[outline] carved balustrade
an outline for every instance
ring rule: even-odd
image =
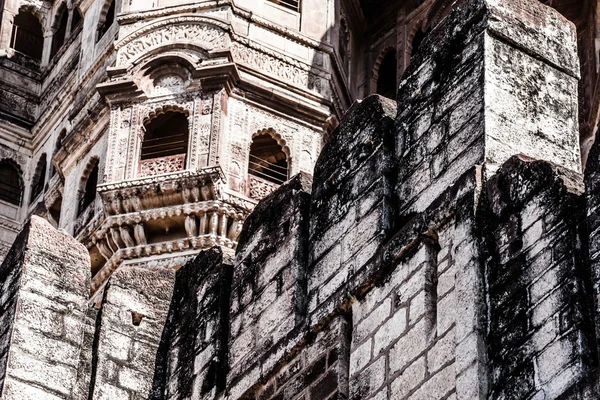
[[[259,177],[255,175],[249,174],[248,177],[249,185],[248,183],[249,193],[249,197],[256,200],[260,200],[276,190],[280,185],[275,183]]]
[[[185,170],[185,164],[186,154],[179,154],[175,155],[149,159],[139,161],[138,172],[138,176],[143,177],[161,175]]]

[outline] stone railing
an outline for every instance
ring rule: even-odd
[[[186,154],[175,155],[144,160],[139,161],[138,175],[141,177],[161,175],[184,170],[185,168],[185,162]]]
[[[255,175],[249,174],[248,177],[249,197],[256,200],[260,200],[276,190],[280,185],[259,177]]]

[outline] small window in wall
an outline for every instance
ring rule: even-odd
[[[99,41],[106,33],[110,28],[114,22],[115,18],[115,14],[116,10],[115,11],[116,4],[115,0],[111,0],[108,8],[103,18],[100,19],[98,29],[97,41]]]
[[[189,126],[188,118],[184,113],[176,111],[169,111],[163,114],[160,114],[145,125],[145,133],[141,148],[139,172],[141,176],[147,176],[156,175],[178,171],[185,169],[186,158],[188,146]]]
[[[65,41],[68,23],[68,11],[64,3],[60,8],[58,12],[56,21],[55,30],[52,40],[51,53],[50,57],[52,58],[56,55],[63,45]]]
[[[99,174],[98,161],[95,159],[94,164],[86,179],[84,176],[85,185],[84,183],[78,209],[78,215],[81,215],[94,201],[96,197],[96,193],[98,182]]]
[[[288,178],[288,162],[286,154],[276,140],[269,133],[264,133],[254,137],[250,150],[248,174],[279,185],[285,182]]]
[[[45,183],[47,164],[47,158],[45,153],[40,158],[36,167],[32,182],[32,186],[31,193],[30,202],[32,202],[43,192]]]
[[[397,80],[397,71],[396,50],[389,50],[382,60],[378,70],[377,87],[377,93],[381,95],[392,99],[396,99],[397,87],[396,88]]]
[[[21,11],[14,19],[10,47],[15,50],[36,60],[40,61],[42,57],[44,39],[43,35],[42,26],[37,17],[30,13]]]
[[[269,1],[296,12],[300,12],[300,0],[267,0]]]
[[[19,169],[11,161],[5,160],[0,160],[0,200],[4,201],[17,206],[21,205],[23,193],[23,181]]]

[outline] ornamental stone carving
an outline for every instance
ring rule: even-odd
[[[173,172],[181,171],[185,169],[185,162],[186,154],[177,154],[179,155],[168,156],[145,160],[140,160],[139,165],[139,175],[140,177],[161,175]]]
[[[122,66],[126,65],[135,60],[141,55],[161,46],[180,42],[183,43],[197,45],[206,49],[216,49],[225,48],[228,41],[225,31],[228,25],[220,23],[220,27],[218,22],[208,18],[196,17],[181,17],[176,19],[170,19],[159,22],[161,23],[152,24],[132,33],[121,42],[116,45],[118,52],[118,58],[117,65]]]

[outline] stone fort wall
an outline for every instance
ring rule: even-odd
[[[526,1],[460,0],[451,15],[429,35],[400,85],[397,103],[374,95],[351,107],[322,150],[312,177],[302,172],[259,203],[245,222],[235,254],[219,248],[208,249],[179,270],[121,267],[113,274],[99,302],[88,309],[86,291],[90,279],[86,249],[35,216],[0,269],[4,289],[0,302],[5,329],[0,335],[0,380],[4,399],[542,399],[598,399],[598,262],[597,150],[593,150],[585,175],[581,173],[577,135],[577,98],[578,66],[574,28],[557,13],[539,3]],[[65,356],[41,350],[71,348]],[[44,308],[30,306],[31,290]],[[36,273],[45,279],[31,281]]]

